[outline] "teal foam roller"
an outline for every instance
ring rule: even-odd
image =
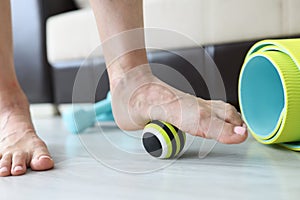
[[[112,114],[111,101],[111,97],[110,93],[108,93],[106,99],[103,100],[96,103],[90,108],[82,108],[84,107],[74,105],[73,107],[63,113],[62,116],[63,121],[67,129],[74,134],[79,133],[90,127],[94,125],[97,120],[97,116],[99,116],[103,115],[102,120],[104,119],[105,115],[102,114],[106,113],[108,117],[111,112]]]

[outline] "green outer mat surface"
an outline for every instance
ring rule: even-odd
[[[252,47],[246,56],[245,61],[241,70],[239,81],[239,101],[242,115],[251,133],[255,139],[264,144],[279,144],[291,150],[300,151],[300,39],[287,39],[285,40],[266,40],[259,42]]]

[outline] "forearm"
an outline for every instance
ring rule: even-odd
[[[111,80],[117,78],[134,67],[148,63],[145,48],[143,25],[143,4],[142,0],[90,0],[95,15],[105,57],[109,75]]]
[[[13,47],[12,30],[11,13],[10,4],[10,0],[1,0],[0,3],[0,89],[1,89],[8,86],[13,86],[18,83],[16,83],[16,79],[14,70],[13,55]]]

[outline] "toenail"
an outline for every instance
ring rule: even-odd
[[[14,169],[15,172],[22,171],[23,171],[23,167],[19,166],[16,166]]]
[[[39,160],[42,159],[47,159],[51,160],[53,159],[49,156],[41,156],[40,155]]]
[[[0,169],[0,173],[4,173],[8,172],[8,168],[7,167],[3,167]]]
[[[244,135],[246,132],[246,128],[245,127],[237,126],[235,127],[234,128],[234,132],[239,135]]]

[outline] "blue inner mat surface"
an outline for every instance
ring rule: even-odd
[[[256,56],[249,61],[245,67],[241,77],[240,94],[240,99],[242,107],[242,110],[250,128],[259,136],[266,137],[270,135],[275,129],[285,104],[284,95],[284,91],[281,79],[279,74],[277,70],[271,62],[266,57],[260,56]]]

